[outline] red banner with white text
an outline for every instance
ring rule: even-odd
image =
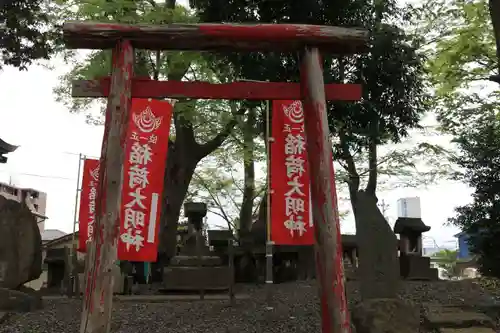
[[[166,101],[142,99],[132,99],[131,115],[125,145],[125,154],[122,196],[120,230],[118,242],[118,260],[154,262],[157,258],[159,221],[161,210],[161,201],[170,127],[173,108],[171,104]]]
[[[80,195],[79,218],[79,242],[78,251],[83,253],[87,252],[87,244],[93,240],[93,236],[96,217],[96,205],[99,174],[99,160],[91,159],[85,159],[83,167],[82,185]]]
[[[301,101],[285,101],[273,101],[272,126],[272,136],[274,140],[271,147],[271,240],[277,245],[310,245],[314,243],[314,233],[310,199],[310,180],[308,170],[307,155],[304,128],[304,115]]]

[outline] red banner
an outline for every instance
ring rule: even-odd
[[[161,201],[170,127],[173,108],[169,102],[156,100],[140,99],[132,99],[131,116],[125,146],[125,154],[120,229],[118,244],[118,260],[154,262],[157,258],[159,221],[161,210]]]
[[[272,126],[272,136],[274,140],[271,147],[271,240],[278,245],[312,245],[314,241],[313,221],[310,206],[310,180],[308,170],[307,155],[304,128],[304,115],[301,101],[273,101]]]
[[[96,204],[99,173],[99,160],[91,159],[84,159],[82,185],[80,195],[79,220],[79,242],[78,251],[83,253],[87,252],[87,243],[92,241],[96,216]]]

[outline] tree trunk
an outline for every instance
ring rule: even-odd
[[[243,150],[244,160],[244,185],[242,203],[240,211],[240,234],[247,234],[250,230],[252,225],[255,190],[255,177],[254,154],[254,130],[256,119],[255,110],[251,108],[249,111],[247,119],[243,127],[244,151]]]
[[[359,263],[357,274],[360,281],[360,291],[362,299],[387,298],[397,298],[399,275],[399,267],[397,255],[397,238],[377,206],[377,200],[376,196],[366,191],[357,191],[354,196],[351,195],[351,202],[354,212],[356,227],[356,232],[358,247]]]
[[[267,189],[266,189],[264,193],[259,200],[259,206],[257,214],[257,220],[251,225],[250,232],[252,242],[258,244],[262,245],[266,243],[267,237]]]
[[[492,76],[490,79],[495,82],[500,83],[500,0],[489,0],[489,9],[492,22],[493,28],[496,44],[497,64],[497,71],[496,75]]]
[[[194,158],[195,154],[186,154],[186,152],[192,152],[197,147],[185,147],[179,142],[174,143],[170,143],[169,150],[167,157],[167,167],[164,179],[164,197],[162,209],[160,251],[164,257],[165,264],[175,254],[177,242],[177,232],[178,222],[183,202],[188,190],[191,179],[199,160]]]
[[[197,165],[201,160],[222,145],[224,141],[232,131],[236,123],[235,117],[227,123],[222,131],[213,138],[203,145],[196,142],[193,126],[186,118],[179,114],[174,113],[174,123],[176,130],[176,135],[175,142],[169,142],[164,183],[164,190],[162,204],[161,226],[159,251],[160,255],[159,262],[161,266],[168,264],[170,258],[175,255],[177,242],[177,229],[180,212],[189,187],[189,185]]]
[[[397,239],[395,235],[377,205],[376,189],[377,181],[377,145],[376,140],[371,140],[368,149],[369,154],[368,158],[369,174],[366,190],[360,190],[360,178],[353,157],[350,153],[345,132],[340,130],[339,135],[343,156],[349,176],[349,190],[351,204],[354,212],[359,259],[357,273],[360,283],[360,291],[362,299],[397,298],[399,275],[399,263],[397,255]]]

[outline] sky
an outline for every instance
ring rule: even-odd
[[[58,229],[68,233],[73,230],[79,159],[79,153],[95,158],[100,154],[103,126],[86,125],[84,115],[72,114],[61,104],[57,103],[52,90],[58,85],[60,76],[71,69],[59,59],[50,62],[52,68],[36,65],[30,66],[27,72],[7,67],[0,72],[0,138],[11,144],[20,146],[17,151],[9,155],[8,164],[0,164],[0,181],[22,187],[32,188],[48,193],[46,229]],[[469,202],[471,191],[465,184],[446,182],[442,182],[425,189],[402,188],[386,192],[379,193],[379,199],[384,201],[388,208],[386,215],[393,224],[397,217],[397,199],[404,197],[420,197],[423,221],[433,228],[426,234],[425,243],[429,247],[435,242],[441,246],[452,246],[457,243],[453,236],[458,230],[454,227],[444,225],[448,218],[452,216],[455,207]],[[354,232],[354,221],[350,217],[342,223],[342,232]],[[213,214],[208,220],[209,224],[220,224]],[[439,139],[444,145],[448,145],[449,138],[443,137]]]

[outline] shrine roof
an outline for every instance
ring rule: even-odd
[[[0,154],[4,154],[13,152],[19,147],[10,144],[6,142],[1,139],[0,140]]]
[[[118,40],[129,39],[134,47],[140,49],[160,50],[227,51],[295,51],[303,49],[305,46],[316,47],[325,52],[337,54],[352,54],[366,51],[369,38],[368,31],[363,29],[327,26],[292,24],[177,24],[161,25],[104,23],[81,21],[69,21],[64,23],[63,28],[64,40],[67,48],[96,49],[108,49],[113,48]]]
[[[429,231],[431,227],[426,225],[422,220],[421,218],[417,218],[399,217],[396,221],[394,228],[394,233],[399,234],[403,233],[406,231],[410,231],[417,232],[421,233]]]

